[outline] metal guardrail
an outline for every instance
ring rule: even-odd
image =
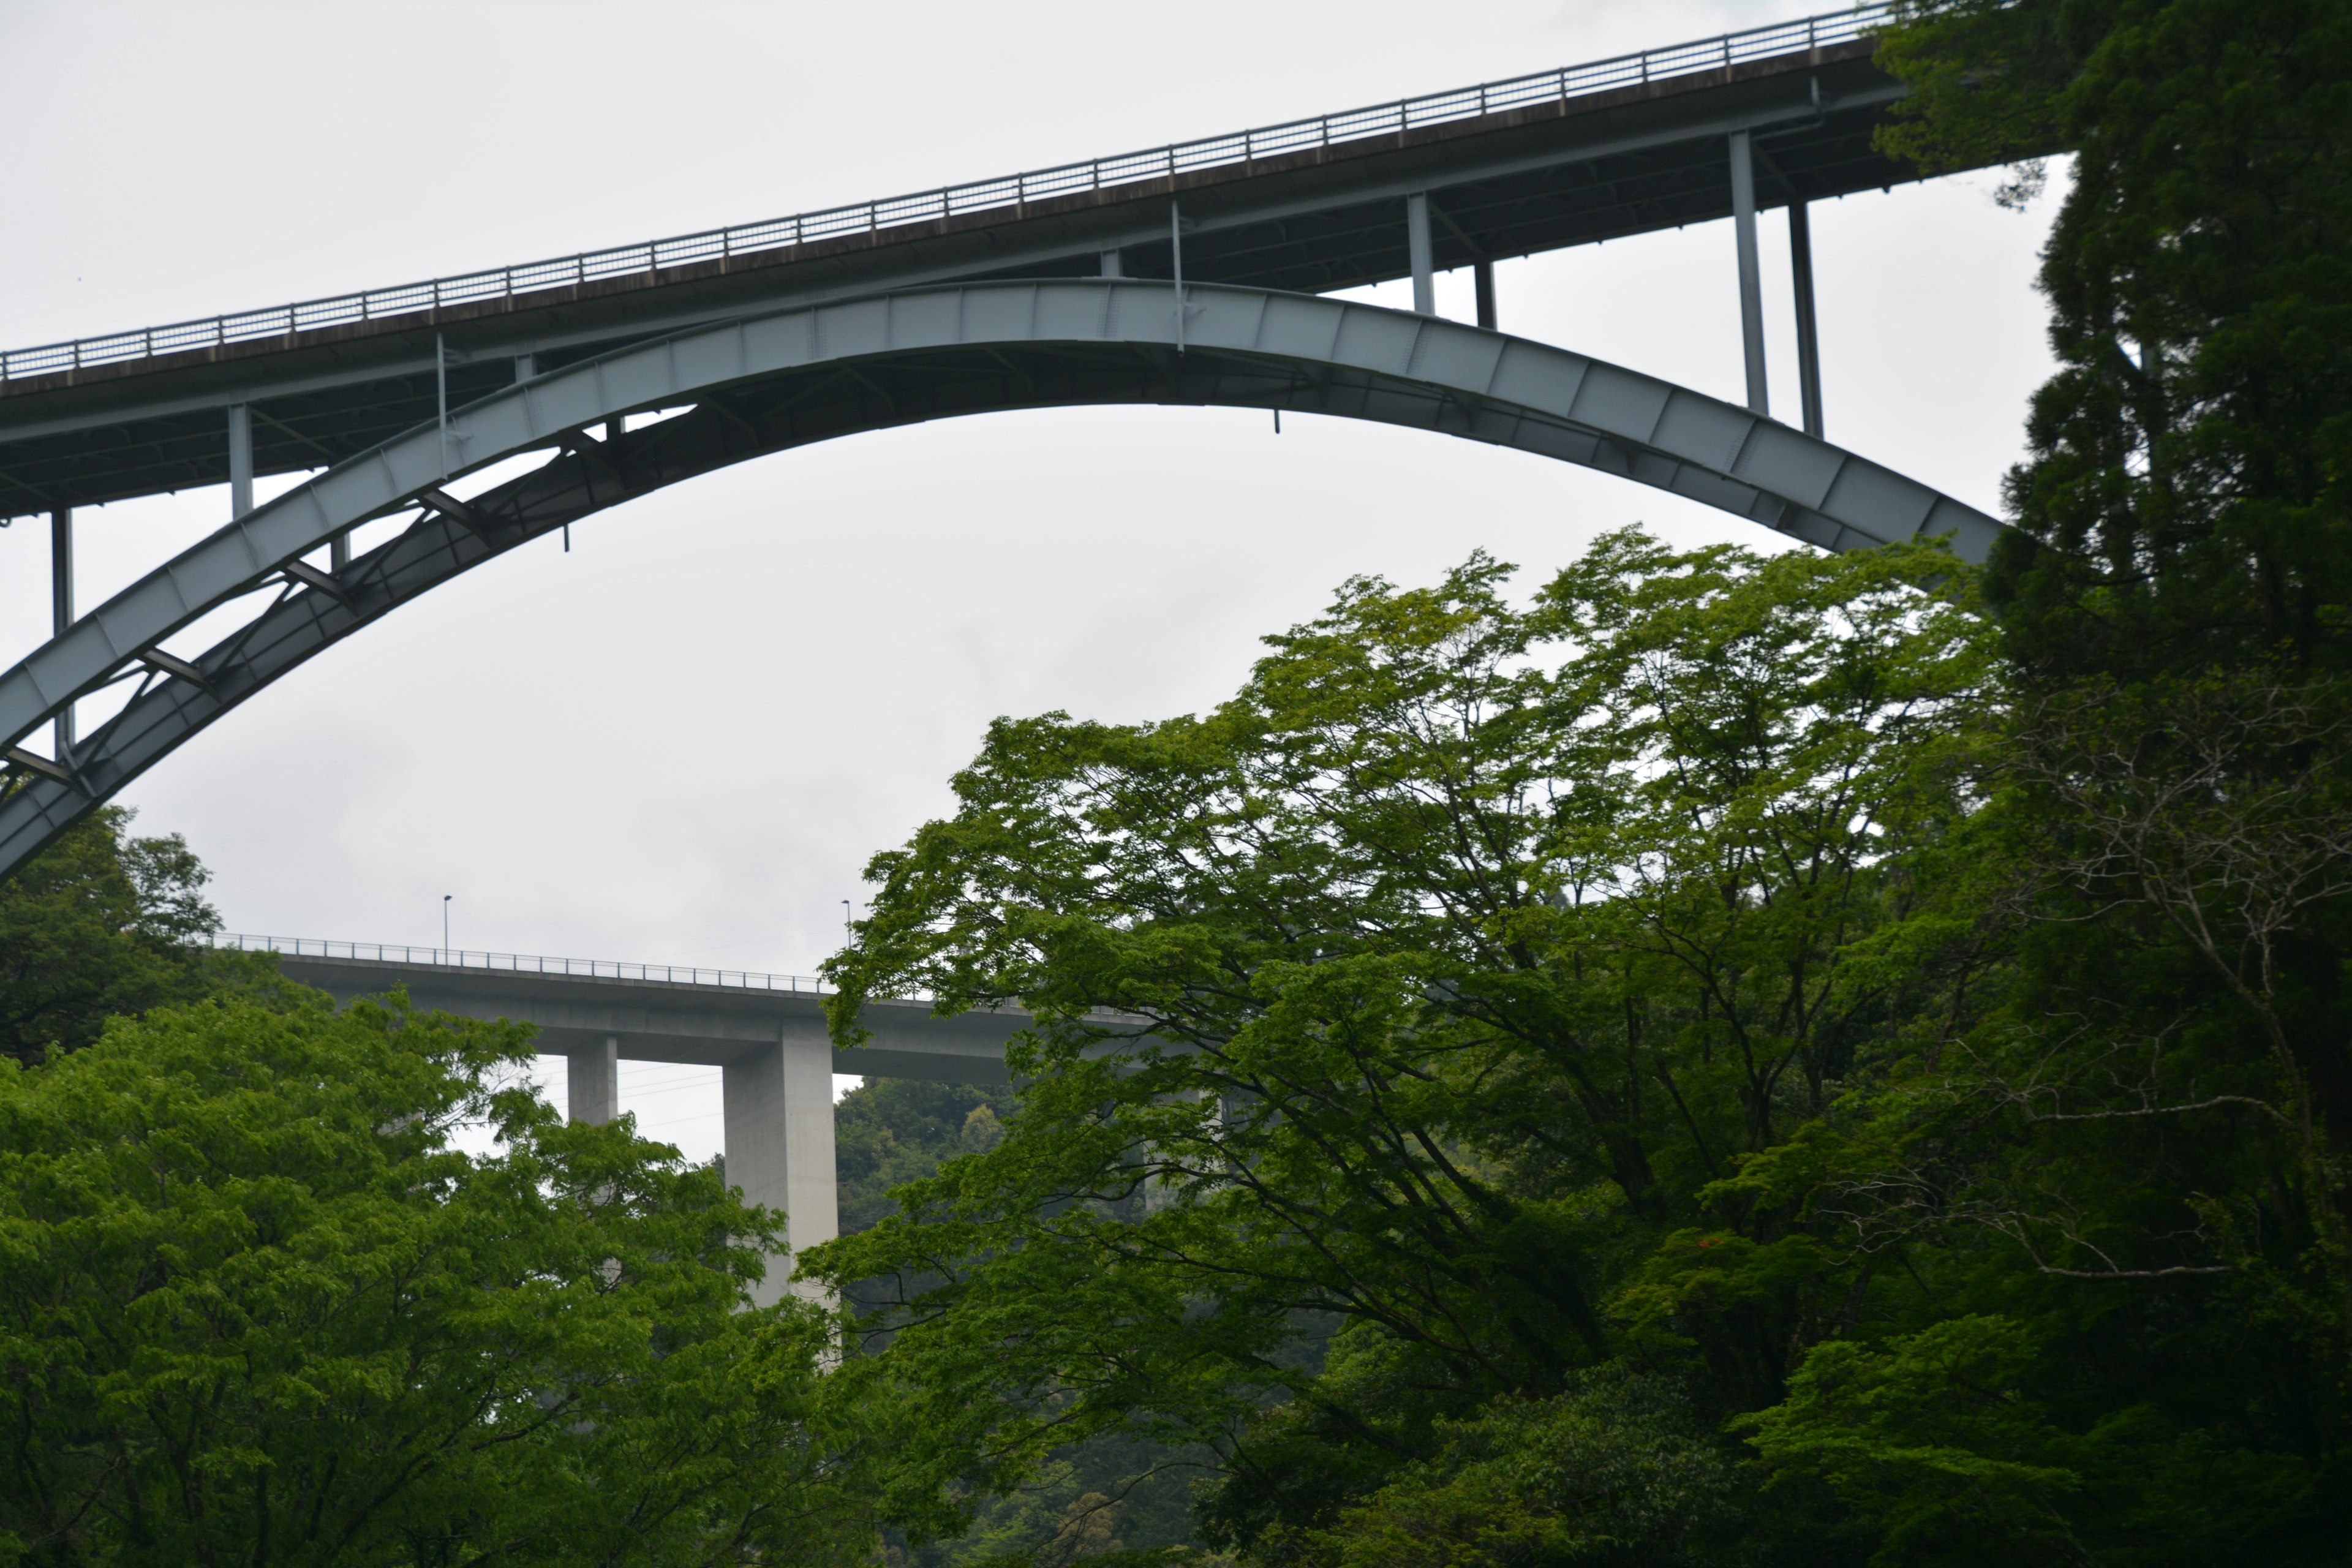
[[[824,994],[831,990],[815,978],[807,976],[402,945],[215,932],[207,940],[215,950],[274,952],[299,957],[339,958],[413,965],[709,985],[759,991]]]
[[[824,238],[1024,205],[1031,200],[1125,184],[1484,115],[1495,111],[1690,73],[1861,37],[1890,18],[1894,5],[1878,0],[1853,8],[1531,75],[1206,139],[761,222],[383,289],[1,353],[0,382],[565,287],[689,263],[789,247]]]

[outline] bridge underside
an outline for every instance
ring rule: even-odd
[[[554,288],[0,383],[0,519],[232,480],[233,457],[223,409],[250,405],[250,473],[307,471],[346,459],[434,416],[441,397],[462,405],[510,383],[520,358],[541,373],[607,354],[625,344],[731,316],[945,282],[1097,276],[1109,254],[1125,276],[1167,279],[1178,269],[1170,205],[1182,209],[1181,274],[1190,281],[1313,294],[1413,276],[1413,235],[1404,198],[1426,197],[1428,265],[1444,270],[1731,216],[1731,133],[1745,132],[1753,150],[1753,205],[1765,209],[1879,189],[1920,176],[1874,152],[1871,136],[1902,88],[1875,68],[1866,38],[1415,129],[992,209]]]
[[[227,526],[93,611],[0,678],[0,738],[18,779],[0,802],[0,874],[229,710],[312,656],[448,578],[589,514],[732,463],[854,432],[988,411],[1104,403],[1237,405],[1360,417],[1506,446],[1648,483],[1831,549],[1947,535],[1965,558],[1980,560],[2000,525],[1964,504],[1766,417],[1586,356],[1424,316],[1313,297],[1206,287],[1179,292],[1169,284],[1096,279],[923,290],[704,328],[517,384],[340,466]],[[35,727],[120,682],[137,683],[124,708],[93,733],[45,760],[22,747]],[[256,616],[208,648],[172,648],[166,640],[212,610],[257,594]],[[448,476],[535,453],[537,468],[460,500]],[[396,537],[344,563],[354,528],[406,515]],[[627,415],[672,410],[667,418],[615,434]]]

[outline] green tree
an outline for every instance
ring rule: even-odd
[[[744,1209],[714,1173],[635,1138],[629,1123],[569,1126],[518,1082],[527,1032],[360,1003],[339,1016],[322,996],[287,994],[270,1007],[238,998],[157,1009],[37,1069],[0,1064],[0,1562],[33,1564],[827,1563],[863,1556],[873,1539],[854,1469],[868,1435],[819,1408],[827,1325],[805,1304],[745,1310],[775,1217]],[[472,1157],[449,1140],[466,1123],[488,1123],[500,1141],[494,1153]]]
[[[1473,1420],[1440,1424],[1441,1445],[1432,1457],[1405,1468],[1368,1499],[1349,1508],[1315,1545],[1344,1568],[1502,1568],[1532,1561],[1654,1567],[1723,1561],[1738,1550],[1728,1531],[1736,1469],[1719,1445],[1695,1426],[1689,1400],[1670,1385],[1615,1365],[1575,1378],[1569,1391],[1544,1401],[1499,1400]]]
[[[1832,1258],[1787,1205],[1714,1204],[1708,1187],[1828,1107],[1868,1021],[1908,1005],[1881,967],[1847,965],[1845,952],[1910,898],[1889,846],[1936,836],[1961,807],[1950,749],[1980,698],[1986,663],[1966,609],[1926,590],[1954,581],[1950,558],[1925,549],[1833,559],[1670,550],[1633,533],[1610,537],[1524,609],[1505,600],[1503,566],[1476,559],[1429,592],[1353,583],[1324,619],[1277,638],[1240,696],[1209,717],[1134,727],[1003,721],[957,785],[960,811],[876,862],[874,911],[834,966],[840,1037],[855,1040],[858,998],[928,989],[947,1007],[1018,1002],[1042,1020],[1018,1066],[1032,1077],[1001,1142],[901,1191],[902,1212],[812,1255],[808,1267],[836,1281],[896,1279],[903,1293],[868,1322],[889,1344],[843,1372],[913,1402],[937,1496],[978,1496],[1013,1485],[1055,1449],[1100,1432],[1218,1449],[1224,1476],[1204,1515],[1214,1539],[1259,1550],[1309,1542],[1493,1399],[1553,1399],[1620,1348],[1615,1300],[1651,1248],[1706,1227],[1739,1240],[1742,1277],[1698,1352],[1715,1373],[1685,1425],[1777,1399],[1790,1351],[1837,1316]]]
[[[1728,1184],[1842,1218],[1861,1258],[1915,1276],[1935,1307],[1898,1309],[1864,1342],[1812,1348],[1755,1439],[1781,1474],[1824,1480],[1887,1531],[1886,1562],[1969,1562],[2002,1550],[2129,1562],[2200,1561],[2231,1549],[2282,1562],[2340,1561],[2352,1376],[2352,1288],[2343,1214],[2352,1134],[2351,889],[2340,877],[2352,825],[2346,787],[2347,454],[2352,454],[2351,9],[2338,1],[1920,0],[1880,52],[1914,89],[1881,144],[1930,166],[2074,148],[2071,179],[2042,268],[2061,371],[2036,396],[2008,496],[2021,531],[1998,550],[1986,581],[2016,702],[1981,773],[1990,808],[1970,825],[1975,888],[1941,872],[1947,901],[1998,956],[1933,1064],[1846,1122],[1809,1128]]]
[[[213,952],[191,943],[219,928],[219,918],[201,894],[209,875],[179,835],[136,838],[129,834],[132,812],[109,805],[96,811],[0,883],[0,1053],[31,1066],[53,1050],[74,1050],[95,1041],[109,1016],[132,1016],[163,1003],[191,1000],[219,987],[266,984],[272,960]]]
[[[2021,532],[1997,552],[1988,586],[2021,671],[2041,681],[2103,672],[2126,679],[2278,658],[2291,669],[2345,670],[2352,658],[2352,5],[2324,0],[1910,0],[1879,58],[1913,88],[1881,144],[1933,170],[2072,149],[2072,175],[2041,268],[2060,371],[2032,399],[2026,460],[2010,474],[2008,496]]]
[[[844,1096],[835,1106],[835,1131],[840,1227],[845,1234],[864,1230],[898,1207],[893,1190],[933,1175],[943,1162],[968,1150],[967,1131],[984,1110],[992,1121],[1013,1114],[1016,1098],[1009,1088],[873,1078]]]

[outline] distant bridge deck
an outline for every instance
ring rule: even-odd
[[[1840,196],[1920,177],[1874,151],[1871,135],[1902,88],[1873,65],[1870,30],[1886,22],[1888,6],[1874,5],[1340,114],[724,230],[0,354],[0,519],[230,480],[229,407],[249,406],[252,473],[315,470],[435,418],[443,394],[457,407],[512,382],[646,338],[745,313],[945,282],[1097,275],[1170,278],[1176,268],[1170,204],[1181,206],[1181,270],[1187,280],[1321,293],[1411,275],[1407,195],[1427,196],[1439,270],[1721,218],[1733,211],[1726,138],[1744,130],[1755,139],[1757,204],[1766,207]]]
[[[341,1003],[404,987],[414,1006],[487,1020],[509,1019],[537,1026],[539,1048],[545,1054],[572,1056],[614,1041],[617,1058],[726,1067],[778,1044],[830,1048],[835,1072],[1001,1086],[1011,1081],[1004,1065],[1005,1042],[1029,1018],[1021,1013],[977,1012],[942,1019],[923,1000],[867,1003],[862,1019],[874,1038],[856,1050],[831,1049],[819,982],[805,976],[393,945],[223,934],[213,939],[216,948],[276,952],[287,977],[327,992]]]

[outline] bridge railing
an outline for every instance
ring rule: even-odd
[[[785,217],[441,279],[1,353],[0,382],[520,295],[988,210],[1018,208],[1028,201],[1111,187],[1414,129],[1861,38],[1887,21],[1893,5],[1877,0],[1850,9],[1467,88],[1224,135]]]
[[[822,994],[831,990],[814,976],[453,949],[222,932],[213,932],[207,940],[215,950],[272,952],[291,956],[367,961],[402,964],[718,986],[759,991]]]

